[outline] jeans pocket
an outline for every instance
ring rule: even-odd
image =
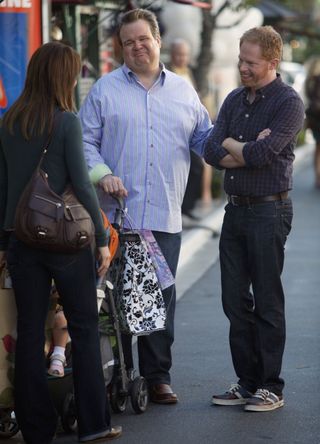
[[[274,206],[274,202],[267,202],[265,203],[261,203],[254,205],[252,205],[249,209],[252,215],[257,218],[276,218],[277,214],[277,210],[275,204]]]
[[[289,212],[283,212],[281,215],[281,227],[282,231],[283,241],[285,244],[288,235],[289,235],[290,232],[292,227],[292,223],[293,215],[292,211],[287,211]]]
[[[277,211],[279,212],[280,218],[281,227],[281,231],[283,238],[283,243],[285,244],[287,237],[288,236],[290,232],[292,227],[293,213],[293,208],[291,199],[288,199],[277,203]]]

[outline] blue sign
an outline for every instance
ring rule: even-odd
[[[0,14],[0,27],[1,33],[0,56],[0,118],[4,113],[9,108],[22,92],[24,85],[28,60],[27,15],[25,12],[7,12]]]

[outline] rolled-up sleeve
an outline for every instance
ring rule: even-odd
[[[199,102],[201,101],[197,99],[198,102],[196,107],[196,125],[194,131],[193,131],[191,140],[189,145],[192,150],[196,152],[203,157],[205,146],[206,140],[210,132],[212,125],[208,112],[204,106]]]
[[[288,145],[294,136],[296,136],[301,129],[305,111],[304,108],[303,103],[297,96],[293,96],[280,104],[271,121],[269,127],[271,131],[270,135],[264,139],[259,141],[250,141],[245,144],[243,150],[243,156],[246,163],[246,167],[251,168],[260,168],[270,164],[274,161],[275,157],[279,155],[284,148]]]

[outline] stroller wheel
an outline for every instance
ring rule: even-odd
[[[16,420],[14,412],[10,409],[11,410],[0,410],[0,439],[10,438],[17,434],[19,430],[19,427]]]
[[[119,389],[119,386],[116,381],[111,384],[110,397],[110,402],[112,409],[115,413],[122,413],[125,411],[127,403],[127,394],[122,394]]]
[[[75,411],[74,396],[72,393],[68,393],[65,398],[63,404],[61,418],[61,423],[63,428],[66,433],[71,433],[76,431],[77,429],[77,420]]]
[[[136,377],[132,382],[131,388],[130,389],[131,401],[132,407],[136,413],[140,414],[145,412],[147,407],[149,398],[148,393],[148,389],[146,380],[142,377]]]

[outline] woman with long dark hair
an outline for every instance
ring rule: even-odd
[[[15,294],[18,315],[15,366],[15,414],[26,444],[48,444],[52,442],[57,427],[57,414],[50,398],[47,383],[44,349],[45,339],[45,322],[48,309],[50,291],[53,278],[62,301],[72,342],[73,375],[79,442],[103,442],[121,435],[121,427],[111,428],[109,408],[104,381],[99,345],[96,293],[96,275],[105,275],[110,262],[110,253],[95,191],[91,184],[84,158],[80,123],[73,111],[73,93],[81,65],[79,55],[70,47],[58,42],[42,45],[33,55],[28,66],[25,86],[21,95],[4,116],[0,130],[0,264],[7,262]],[[98,266],[96,271],[94,249],[89,247],[74,254],[63,254],[29,247],[15,237],[14,224],[15,210],[20,196],[38,164],[45,144],[52,131],[52,139],[41,168],[47,173],[50,186],[57,194],[61,194],[70,181],[77,197],[89,212],[95,225],[96,254]]]

